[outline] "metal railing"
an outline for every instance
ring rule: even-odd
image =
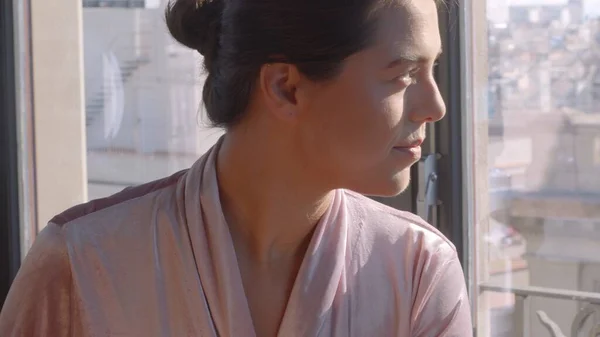
[[[515,308],[514,313],[515,325],[519,328],[517,337],[530,337],[531,333],[529,325],[529,301],[531,297],[537,297],[566,300],[575,301],[580,303],[580,309],[572,321],[570,332],[570,337],[578,337],[582,333],[582,329],[587,320],[595,313],[600,314],[600,293],[566,290],[550,288],[530,286],[524,286],[520,287],[489,284],[479,284],[479,292],[511,293],[515,295]],[[556,323],[542,310],[538,310],[536,313],[541,324],[550,331],[550,336],[555,337],[566,337]],[[596,324],[586,336],[593,337],[600,336],[600,324]]]

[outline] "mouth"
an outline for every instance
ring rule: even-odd
[[[413,160],[418,160],[421,156],[421,145],[423,144],[424,140],[425,139],[418,139],[413,141],[404,143],[398,145],[393,147],[393,150],[397,153],[401,153],[405,155],[409,155]]]
[[[394,146],[395,149],[405,149],[420,148],[424,141],[424,139],[418,139],[413,141],[404,143]]]

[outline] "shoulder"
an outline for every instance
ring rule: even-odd
[[[93,233],[96,240],[100,234],[125,222],[135,228],[136,220],[149,216],[150,211],[161,197],[161,193],[165,194],[162,199],[172,200],[173,189],[176,183],[186,172],[182,171],[170,177],[151,182],[140,186],[131,187],[111,196],[75,206],[55,216],[44,229],[40,231],[27,255],[19,272],[24,278],[30,273],[37,273],[41,270],[48,273],[44,280],[52,280],[52,275],[63,276],[69,272],[69,255],[78,241],[83,246],[90,240],[88,233]]]
[[[72,278],[67,247],[62,229],[54,224],[49,224],[38,235],[21,266],[10,288],[0,316],[0,336],[33,336],[41,332],[47,335],[65,335],[69,328],[69,309],[72,284]]]
[[[112,214],[117,214],[121,216],[125,213],[132,213],[136,208],[141,206],[143,211],[144,204],[153,203],[157,197],[164,193],[172,192],[181,178],[185,176],[187,170],[184,170],[162,179],[157,180],[141,185],[129,187],[120,192],[104,198],[93,200],[83,204],[77,205],[55,216],[50,222],[60,227],[72,226],[89,222],[95,222],[94,218],[106,219]]]
[[[172,176],[145,184],[131,187],[108,197],[94,200],[73,207],[57,215],[50,220],[47,226],[38,236],[35,241],[34,246],[28,254],[32,264],[42,264],[44,269],[54,263],[58,263],[60,256],[60,263],[68,263],[71,269],[76,269],[81,266],[83,256],[89,257],[102,251],[105,257],[110,252],[117,252],[119,248],[125,248],[129,251],[141,245],[145,235],[150,235],[152,220],[160,217],[160,212],[176,209],[179,202],[176,196],[178,183],[183,176],[185,172],[180,172]],[[36,256],[38,251],[43,251],[42,255],[48,255],[41,260]],[[110,247],[115,248],[106,250]]]
[[[351,224],[349,225],[351,238],[354,242],[353,247],[353,260],[360,265],[369,265],[373,268],[379,268],[387,273],[391,273],[389,277],[396,279],[408,278],[413,282],[407,285],[407,291],[414,294],[416,288],[432,281],[450,264],[458,261],[457,251],[453,243],[449,240],[438,230],[416,215],[389,207],[369,198],[353,192],[346,192],[348,213]]]
[[[416,215],[389,207],[369,198],[353,192],[345,191],[349,237],[353,240],[351,264],[356,283],[368,284],[368,290],[360,293],[362,297],[382,307],[384,312],[392,313],[390,321],[396,323],[400,321],[411,330],[410,336],[440,336],[446,331],[453,336],[465,336],[470,332],[469,306],[463,274],[455,246],[438,230]]]
[[[456,254],[456,249],[452,242],[444,236],[441,232],[418,216],[412,213],[396,209],[380,203],[372,199],[351,191],[345,191],[348,210],[351,218],[360,228],[358,231],[363,240],[371,241],[386,242],[394,245],[403,250],[408,246],[425,253],[434,254]]]
[[[69,270],[69,264],[68,253],[64,235],[61,227],[51,223],[39,232],[19,271],[20,278],[29,278],[40,273],[45,275],[44,279],[50,283],[61,279],[68,278]]]

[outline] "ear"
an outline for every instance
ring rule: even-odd
[[[300,74],[296,66],[290,64],[280,63],[267,64],[262,66],[259,78],[259,84],[261,95],[269,113],[273,115],[275,118],[290,122],[297,119],[299,111],[298,106],[297,91],[299,83],[301,79]]]

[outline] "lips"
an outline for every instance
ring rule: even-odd
[[[413,141],[404,143],[394,146],[395,148],[406,149],[414,148],[419,147],[423,144],[424,140],[425,139],[418,139]]]

